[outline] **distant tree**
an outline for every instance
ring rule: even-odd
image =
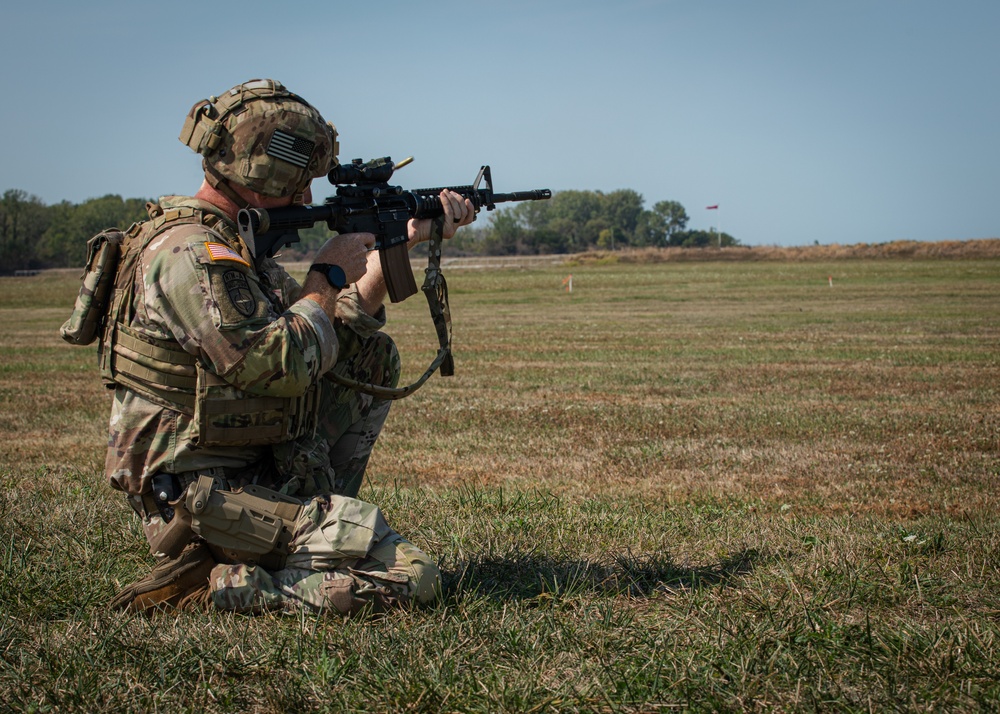
[[[36,256],[37,245],[48,224],[48,216],[44,205],[39,198],[32,196],[21,190],[12,189],[5,192],[0,200],[0,272],[5,272],[32,267],[39,267]]]
[[[566,234],[547,227],[542,227],[532,232],[531,236],[533,249],[533,252],[537,254],[560,254],[568,252],[568,243]]]
[[[49,224],[46,230],[40,238],[36,252],[37,257],[43,264],[53,267],[68,267],[70,263],[82,265],[83,259],[79,254],[80,246],[80,238],[74,225],[72,216],[77,206],[66,201],[47,207],[49,218]]]
[[[604,250],[616,250],[615,239],[615,228],[606,228],[600,231],[596,245],[597,248]],[[619,242],[619,247],[621,247]]]
[[[659,246],[670,245],[675,234],[684,229],[689,219],[683,206],[677,201],[661,201],[654,205],[653,210],[649,211],[643,211],[640,216],[635,236],[635,244],[642,246]]]
[[[319,249],[334,234],[323,221],[315,224],[311,227],[299,230],[299,234],[300,242],[291,246],[303,253],[311,253]]]
[[[551,200],[519,203],[513,206],[503,207],[493,215],[495,228],[490,229],[488,239],[481,244],[483,251],[492,254],[508,253],[512,250],[529,253],[575,252],[594,248],[615,249],[627,246],[650,246],[681,245],[686,239],[690,245],[707,244],[701,236],[685,232],[689,218],[682,204],[676,201],[659,201],[649,210],[644,209],[642,195],[632,189],[621,189],[606,194],[598,191],[565,191],[554,194]]]
[[[127,228],[133,223],[144,220],[148,217],[145,207],[146,201],[142,199],[132,199],[124,200],[120,195],[111,194],[98,198],[89,199],[75,207],[72,213],[73,227],[84,242],[97,233],[109,227]]]
[[[501,211],[494,214],[492,222],[485,239],[487,253],[493,255],[512,255],[518,253],[524,236],[524,231],[520,225],[516,216],[513,211]]]
[[[44,235],[40,237],[38,249],[40,258],[50,267],[68,267],[82,265],[86,258],[86,243],[92,236],[108,228],[116,227],[123,230],[135,223],[147,219],[146,200],[137,198],[123,199],[120,195],[111,194],[91,199],[76,205],[63,202],[47,209],[51,220]]]
[[[720,235],[714,231],[693,230],[675,233],[671,244],[686,247],[714,247],[720,244]],[[722,247],[736,246],[740,245],[739,241],[724,231],[721,235],[721,243]]]
[[[483,253],[486,237],[489,232],[489,226],[480,218],[476,223],[461,230],[448,242],[444,249],[448,255],[456,256],[463,255],[479,255]],[[426,255],[426,247],[424,250],[414,254]],[[420,244],[418,248],[424,247],[426,244]]]
[[[525,230],[532,231],[547,226],[553,219],[551,199],[543,201],[529,201],[512,204],[508,204],[504,210],[510,210],[516,217],[518,222]]]
[[[601,202],[602,195],[598,192],[570,190],[556,193],[547,203],[549,204],[548,214],[552,220],[566,219],[582,225],[603,213]]]
[[[636,191],[629,189],[623,189],[611,192],[601,197],[602,214],[612,231],[612,239],[621,246],[633,243],[639,219],[643,211],[643,197]]]
[[[565,191],[554,194],[551,200],[539,203],[551,203],[548,213],[550,217],[549,228],[564,235],[566,248],[573,251],[586,249],[596,243],[599,234],[606,226],[603,215],[602,197],[599,193],[588,191]]]

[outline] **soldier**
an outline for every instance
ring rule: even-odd
[[[193,197],[166,197],[149,206],[149,220],[126,231],[100,348],[103,376],[115,387],[105,471],[113,487],[122,490],[139,516],[157,564],[150,575],[120,592],[111,605],[138,611],[206,603],[238,611],[329,609],[344,613],[432,599],[440,576],[430,558],[389,528],[377,507],[355,499],[390,403],[341,387],[323,376],[334,367],[361,381],[394,387],[400,371],[396,346],[384,332],[386,288],[370,234],[339,235],[320,248],[301,287],[272,258],[255,259],[236,231],[235,216],[242,207],[273,208],[311,201],[310,182],[337,165],[337,131],[311,105],[273,80],[252,80],[192,107],[179,139],[203,156],[204,182]],[[409,247],[429,239],[435,230],[446,240],[475,217],[471,202],[450,191],[441,192],[445,220],[411,220],[408,227]]]

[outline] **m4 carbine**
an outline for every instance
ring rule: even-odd
[[[416,293],[417,289],[409,259],[407,225],[410,218],[436,218],[444,214],[439,194],[446,188],[470,200],[477,214],[482,208],[493,210],[498,203],[549,199],[552,191],[544,189],[494,194],[490,166],[482,166],[472,185],[406,190],[388,183],[394,171],[412,162],[412,156],[396,164],[388,157],[366,162],[356,158],[351,164],[337,166],[327,174],[329,181],[337,187],[336,195],[315,206],[292,206],[268,210],[255,208],[239,210],[237,220],[240,236],[259,262],[264,256],[272,257],[284,246],[299,241],[298,230],[323,222],[336,233],[374,233],[387,289],[391,302],[399,302]],[[440,344],[438,355],[421,378],[407,387],[391,388],[359,383],[333,370],[328,376],[345,385],[380,398],[397,399],[412,394],[439,367],[443,376],[451,376],[454,370],[451,348],[450,313],[446,283],[440,270],[441,230],[432,232],[425,280],[423,286]]]
[[[388,156],[365,163],[356,158],[351,164],[339,165],[329,172],[328,180],[337,187],[336,196],[328,197],[321,206],[292,206],[269,210],[253,208],[241,210],[237,216],[240,235],[258,260],[263,256],[273,257],[281,247],[299,241],[297,230],[323,222],[336,233],[373,233],[376,237],[376,243],[390,300],[395,303],[403,300],[417,292],[407,250],[407,223],[410,218],[435,218],[444,212],[438,195],[446,188],[470,200],[477,213],[481,209],[493,210],[498,203],[547,199],[552,196],[549,189],[494,194],[489,166],[482,166],[474,184],[409,190],[387,184],[395,170],[411,163],[412,157],[395,164]]]

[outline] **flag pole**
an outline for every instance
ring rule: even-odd
[[[717,236],[717,245],[721,250],[721,220],[717,218],[717,224],[716,228]],[[719,204],[706,206],[706,210],[710,210],[719,211]]]

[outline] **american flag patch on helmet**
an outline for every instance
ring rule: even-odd
[[[205,245],[210,257],[213,261],[224,260],[229,260],[238,262],[249,267],[251,265],[244,258],[226,245],[212,242],[206,242]]]
[[[268,155],[281,159],[301,168],[305,168],[308,164],[315,146],[315,142],[277,130],[273,134],[266,151]]]

